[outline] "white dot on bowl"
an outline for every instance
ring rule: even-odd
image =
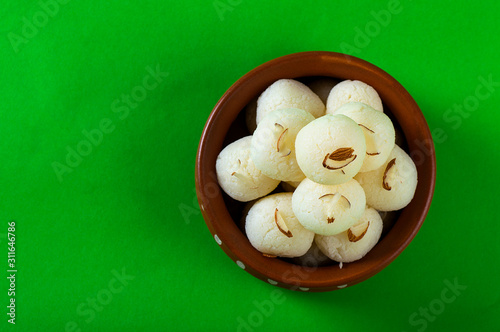
[[[238,260],[237,259],[236,263],[241,269],[245,269],[245,267],[244,263]]]
[[[272,285],[276,285],[279,283],[271,279],[266,280]]]
[[[347,284],[343,284],[345,285],[340,285],[336,287],[340,289],[347,287],[349,285]]]
[[[299,287],[299,290],[304,291],[304,292],[309,291],[309,288],[305,287]]]
[[[222,243],[222,242],[216,233],[214,236],[214,238],[218,245],[221,245]]]

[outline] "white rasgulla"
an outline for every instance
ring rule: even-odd
[[[304,174],[310,179],[318,183],[331,185],[345,183],[354,177],[359,171],[363,164],[366,154],[366,146],[365,137],[362,129],[355,121],[344,115],[330,114],[314,120],[307,125],[298,133],[295,144],[297,161]]]
[[[393,211],[401,209],[408,205],[414,196],[417,184],[417,170],[413,161],[407,153],[398,146],[395,145],[386,162],[376,170],[360,173],[354,177],[364,189],[366,196],[367,204],[380,211]]]
[[[395,130],[392,122],[387,115],[374,109],[370,106],[360,102],[351,102],[341,106],[336,110],[335,114],[343,114],[354,120],[362,129],[364,133],[366,144],[366,156],[359,172],[367,172],[378,168],[386,161],[395,144]]]
[[[295,216],[292,209],[292,193],[279,193],[264,197],[257,201],[250,209],[246,218],[245,229],[248,238],[253,247],[264,254],[285,257],[296,257],[304,255],[311,246],[314,238],[314,233],[304,228],[299,222]]]
[[[246,136],[226,146],[219,154],[216,161],[216,171],[219,184],[226,194],[238,201],[246,202],[266,195],[275,189],[279,185],[279,180],[272,179],[263,174],[260,170],[256,168],[250,157],[250,148],[252,137]]]
[[[297,133],[306,125],[315,119],[310,113],[300,109],[280,109],[272,112],[265,116],[259,124],[252,137],[251,146],[251,157],[255,165],[264,174],[271,178],[283,181],[299,181],[304,180],[305,176],[297,163],[295,149],[295,141]]]
[[[326,114],[334,114],[338,108],[344,104],[351,102],[362,102],[374,108],[375,110],[383,112],[382,102],[376,90],[366,83],[356,80],[352,81],[350,80],[346,80],[335,85],[329,94],[326,105]]]
[[[305,228],[322,235],[334,235],[345,231],[355,224],[363,214],[366,203],[365,195],[361,186],[353,179],[343,184],[337,185],[322,185],[305,178],[293,193],[292,203],[293,211],[299,221]]]
[[[310,82],[306,84],[322,101],[326,106],[327,99],[332,89],[339,81],[332,78],[326,77],[321,77]]]
[[[322,252],[331,259],[340,262],[348,263],[358,260],[365,256],[378,242],[382,233],[383,225],[381,217],[375,209],[367,207],[359,221],[348,230],[339,234],[331,236],[327,236],[315,235],[315,242]]]
[[[325,106],[319,97],[311,91],[312,90],[302,83],[291,79],[280,79],[267,88],[260,96],[257,102],[256,119],[257,124],[269,113],[277,109],[290,108],[297,108],[307,111],[317,118],[325,114]]]

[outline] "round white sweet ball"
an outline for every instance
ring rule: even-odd
[[[318,183],[330,185],[339,184],[346,182],[353,178],[359,171],[363,164],[366,154],[366,145],[364,133],[360,126],[353,120],[344,115],[330,114],[319,118],[311,122],[307,125],[298,133],[295,144],[297,161],[304,174],[310,179]]]
[[[367,172],[379,168],[387,159],[395,144],[395,130],[392,122],[386,114],[382,113],[363,103],[359,102],[349,102],[336,110],[335,114],[343,114],[354,120],[362,129],[365,137],[366,145],[366,156],[359,172]]]
[[[352,262],[360,259],[366,255],[378,242],[382,233],[383,224],[380,216],[375,209],[367,207],[359,221],[348,230],[339,234],[331,236],[326,236],[316,235],[315,242],[322,252],[331,259],[340,262]]]
[[[334,114],[338,108],[344,104],[351,102],[362,102],[374,108],[375,110],[383,112],[382,102],[376,90],[366,83],[356,80],[345,80],[334,86],[328,97],[326,107],[326,114]]]
[[[226,146],[219,154],[216,161],[216,170],[218,182],[224,192],[234,199],[239,201],[246,202],[266,195],[275,189],[279,185],[279,180],[272,179],[263,174],[255,165],[250,157],[250,148],[252,137],[248,136],[240,139]]]
[[[293,193],[292,203],[293,211],[301,224],[306,228],[318,234],[327,235],[332,235],[340,233],[347,230],[357,222],[364,212],[366,201],[364,192],[361,186],[353,179],[345,183],[338,185],[322,185],[305,178]]]
[[[298,133],[304,126],[315,119],[309,112],[299,109],[280,109],[269,113],[259,123],[252,138],[251,145],[251,157],[256,167],[262,171],[262,173],[274,179],[285,181],[301,181],[305,176],[297,163],[295,149],[295,140]]]
[[[277,109],[292,108],[302,109],[309,112],[316,118],[325,114],[325,106],[318,96],[311,91],[307,86],[300,82],[290,79],[280,79],[267,88],[260,96],[257,102],[256,119],[257,124],[269,113]]]
[[[299,222],[295,216],[292,209],[292,193],[279,193],[264,197],[257,201],[250,209],[246,217],[245,230],[248,238],[253,247],[264,254],[285,257],[296,257],[304,255],[311,247],[314,237],[314,233],[304,228]]]
[[[399,146],[395,145],[386,162],[382,166],[375,170],[368,172],[359,173],[355,178],[364,189],[366,196],[367,204],[380,211],[393,211],[401,209],[408,205],[414,196],[417,184],[417,170],[413,161],[404,150],[402,150]]]

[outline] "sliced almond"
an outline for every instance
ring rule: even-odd
[[[335,217],[333,216],[335,211],[335,208],[340,200],[343,198],[347,203],[348,204],[348,208],[351,208],[351,204],[349,200],[343,195],[337,192],[338,193],[328,193],[321,196],[317,199],[324,199],[324,198],[328,199],[325,206],[326,210],[325,212],[327,217],[327,223],[330,224],[334,222],[335,221]]]
[[[290,238],[290,237],[294,237],[293,236],[291,232],[288,228],[285,222],[285,221],[281,215],[278,210],[278,208],[276,208],[275,213],[275,221],[278,228],[284,235]]]
[[[389,171],[392,168],[396,161],[396,158],[393,158],[387,165],[383,175],[382,187],[386,190],[389,191],[393,188],[386,183],[386,178]]]
[[[237,171],[231,173],[231,176],[234,176],[241,181],[247,186],[251,189],[257,189],[258,187],[259,186],[255,186],[255,184],[253,180],[247,176]]]
[[[326,154],[322,164],[324,168],[326,168],[330,170],[338,170],[344,168],[355,160],[357,156],[353,154],[354,150],[355,149],[348,147],[350,148],[344,147],[346,148],[340,148],[331,153]],[[329,165],[326,163],[330,161],[339,162],[347,162],[342,165],[338,166],[336,166]]]
[[[349,200],[347,199],[348,198],[343,195],[340,196],[343,197],[347,202],[349,206],[349,208],[351,208],[351,204]]]
[[[320,199],[331,196],[335,196],[335,194],[331,193],[327,193],[329,194],[325,194],[319,197],[318,199]]]
[[[373,130],[366,126],[362,124],[359,124],[357,125],[368,131],[372,133],[376,133]],[[371,156],[375,156],[380,154],[380,152],[370,152],[366,151],[366,155]],[[367,141],[367,151],[368,149],[368,139]]]
[[[288,130],[288,128],[286,128],[280,135],[277,141],[277,152],[280,152],[280,147],[282,143],[281,142],[286,134]]]
[[[325,204],[327,204],[325,208],[326,208],[327,223],[330,224],[334,222],[335,221],[335,217],[333,216],[335,203],[339,201],[338,200],[340,195],[339,193],[329,193],[321,196],[317,199],[323,199],[325,198],[329,201]]]
[[[340,148],[329,154],[329,155],[328,159],[336,161],[344,161],[352,157],[353,157],[353,155],[354,149],[349,147],[350,148]]]
[[[349,200],[345,196],[338,193],[327,193],[329,194],[325,194],[319,197],[318,199],[322,199],[326,197],[330,197],[334,198],[337,197],[337,199],[332,202],[334,203],[339,202],[337,201],[341,199],[339,198],[344,198],[347,202],[349,206],[350,209],[351,205],[351,204]]]
[[[271,258],[275,258],[278,256],[269,254],[263,253],[261,254],[265,257]]]
[[[369,220],[368,222],[362,223],[358,225],[352,226],[347,232],[348,238],[350,242],[356,242],[362,239],[366,233],[369,227],[370,223]]]
[[[375,133],[373,130],[362,124],[358,124],[358,126],[359,126],[371,132],[371,133]]]
[[[248,184],[250,182],[248,177],[245,175],[237,171],[231,173],[231,176],[234,176],[240,180]]]

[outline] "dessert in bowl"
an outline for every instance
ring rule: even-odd
[[[206,124],[201,137],[196,162],[196,188],[201,211],[214,240],[241,269],[270,284],[299,291],[328,291],[351,286],[369,278],[383,269],[399,255],[414,238],[421,226],[429,209],[435,184],[436,168],[434,149],[430,132],[422,112],[410,94],[392,77],[381,69],[363,60],[347,55],[330,52],[305,52],[288,55],[269,61],[247,73],[232,85],[215,106]],[[345,264],[327,260],[313,258],[318,252],[317,246],[313,245],[305,256],[296,258],[271,257],[263,254],[252,245],[245,231],[244,221],[251,204],[243,202],[252,200],[262,193],[236,201],[222,189],[217,174],[217,158],[224,148],[237,141],[252,134],[246,126],[246,107],[252,105],[259,96],[276,82],[284,79],[292,79],[306,84],[323,80],[340,82],[348,80],[365,82],[377,92],[383,105],[383,111],[391,118],[396,134],[396,142],[413,160],[418,176],[418,181],[411,202],[399,211],[385,213],[382,235],[374,247],[362,258]],[[284,189],[275,182],[267,185],[274,195]]]

